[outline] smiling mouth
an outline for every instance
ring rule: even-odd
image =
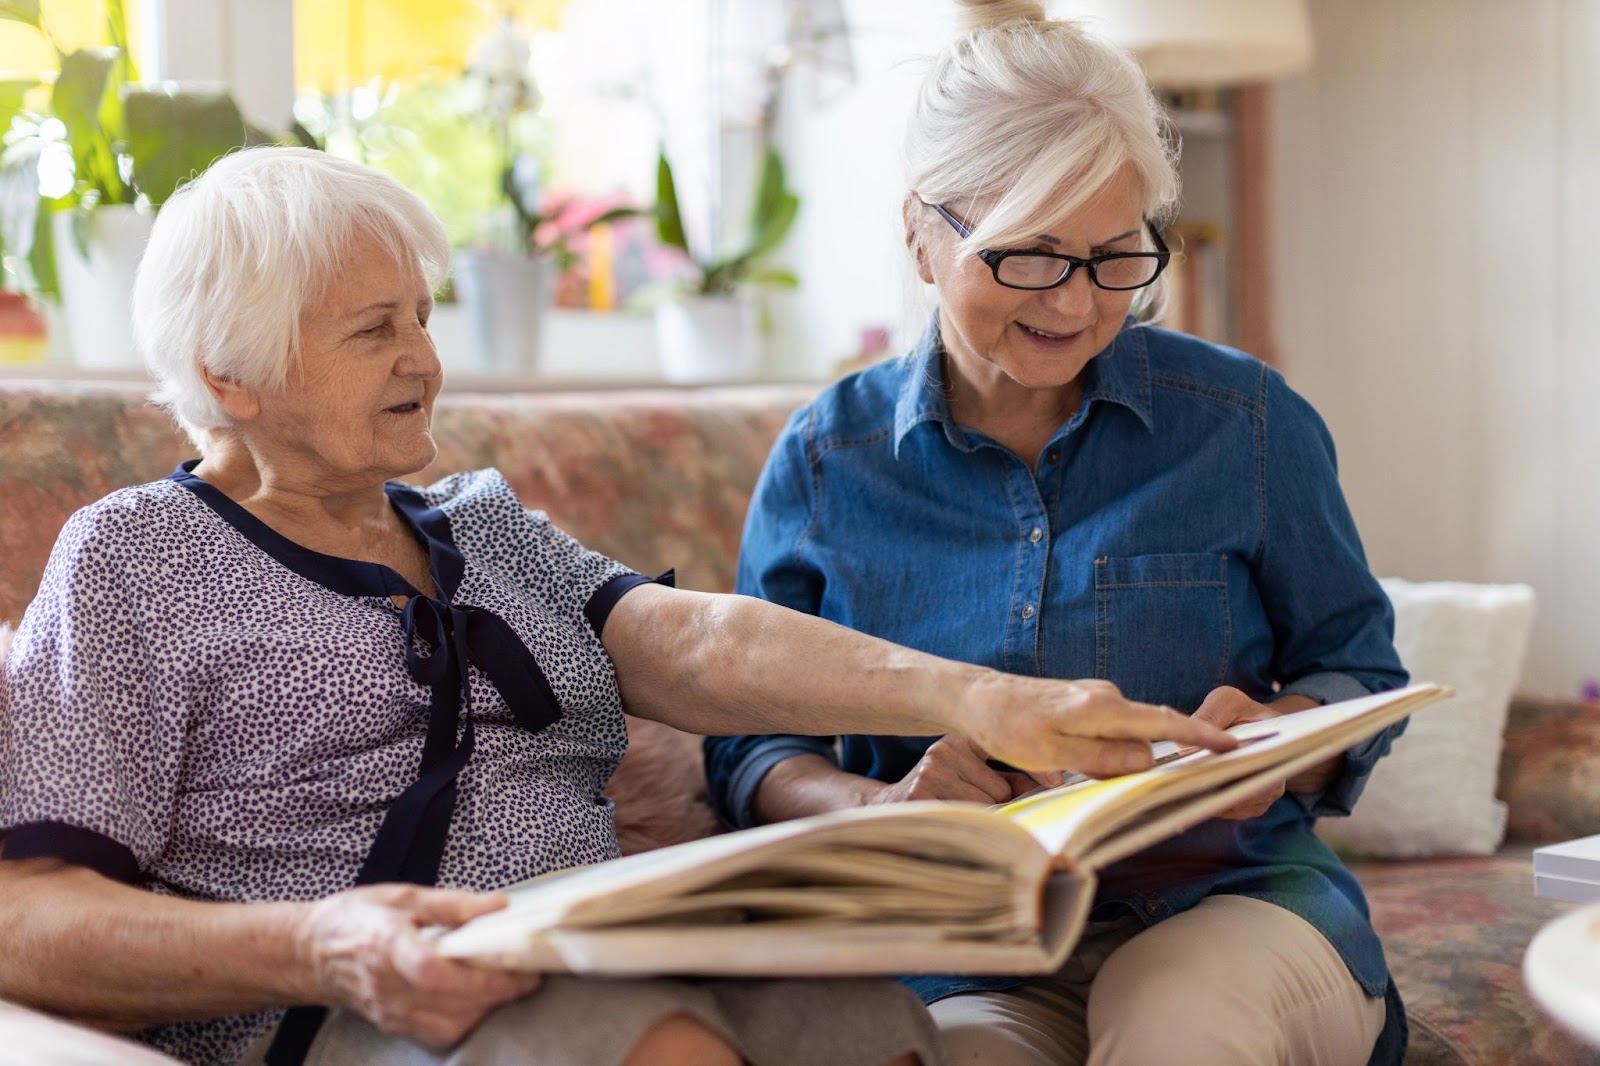
[[[1082,330],[1068,333],[1055,333],[1030,327],[1019,322],[1017,324],[1021,330],[1030,335],[1048,341],[1057,341],[1068,340],[1078,335]]]

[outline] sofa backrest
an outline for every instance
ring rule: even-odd
[[[779,386],[620,392],[441,395],[433,420],[441,454],[432,466],[407,480],[423,484],[452,472],[488,466],[500,468],[527,506],[547,510],[557,524],[586,544],[644,572],[677,568],[680,587],[719,592],[731,589],[745,509],[768,450],[790,412],[811,397],[810,387]],[[0,620],[18,620],[36,589],[56,535],[72,511],[118,488],[160,478],[195,452],[165,413],[145,402],[146,389],[134,384],[0,382]]]

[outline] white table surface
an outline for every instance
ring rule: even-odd
[[[1523,966],[1524,980],[1531,998],[1555,1019],[1592,1046],[1600,1047],[1600,906],[1592,904],[1550,921],[1535,935],[1524,957]]]

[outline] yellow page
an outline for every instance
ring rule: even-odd
[[[1098,840],[1147,811],[1219,788],[1228,782],[1264,770],[1312,750],[1340,751],[1423,705],[1450,694],[1450,690],[1436,685],[1419,685],[1297,712],[1259,722],[1239,724],[1228,731],[1242,740],[1239,748],[1229,752],[1195,751],[1142,772],[1098,781],[1081,781],[1021,798],[996,809],[1030,832],[1052,855],[1080,855]]]

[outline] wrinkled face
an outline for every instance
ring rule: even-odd
[[[917,255],[920,277],[937,288],[941,333],[955,373],[970,381],[988,381],[1000,376],[1030,388],[1061,387],[1075,380],[1092,358],[1108,346],[1121,327],[1137,291],[1107,291],[1093,285],[1086,270],[1079,268],[1065,285],[1042,291],[1013,290],[997,283],[989,266],[974,255],[957,264],[953,254],[959,235],[928,208],[916,204],[911,209],[932,215],[932,223],[922,219]],[[997,249],[1023,248],[1090,258],[1101,254],[1151,250],[1143,221],[1142,188],[1131,168],[1124,168],[1078,211],[1057,228],[1033,241]],[[970,226],[975,225],[989,205],[981,201],[945,205]]]
[[[277,461],[288,459],[328,487],[359,487],[415,472],[433,460],[437,451],[431,431],[431,411],[442,382],[441,367],[426,326],[434,301],[418,264],[398,262],[379,241],[360,239],[333,281],[301,318],[302,360],[291,371],[284,391],[260,396],[261,412],[249,431],[253,449],[269,448]]]

